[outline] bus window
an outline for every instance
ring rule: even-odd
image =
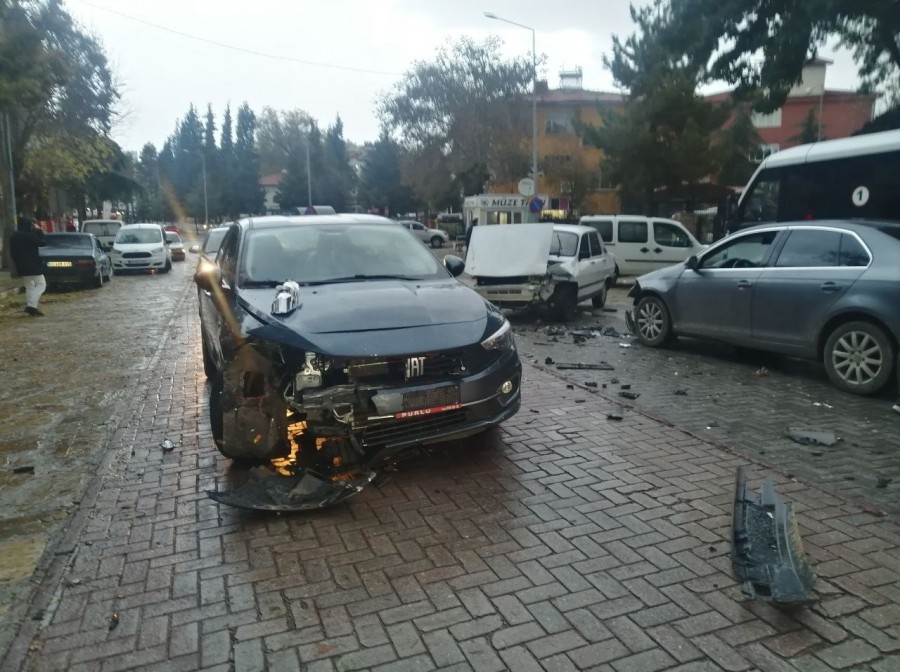
[[[778,221],[778,207],[781,188],[781,178],[780,171],[773,171],[760,172],[757,179],[751,187],[751,192],[743,199],[739,215],[741,224],[745,226]]]

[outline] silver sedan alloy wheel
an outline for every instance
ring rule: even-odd
[[[885,365],[884,354],[880,345],[871,335],[861,331],[851,331],[839,337],[832,350],[832,364],[835,371],[848,385],[864,385],[877,377]]]
[[[661,305],[656,301],[646,301],[640,307],[637,316],[637,329],[644,338],[649,341],[653,341],[659,338],[664,327],[665,319]]]

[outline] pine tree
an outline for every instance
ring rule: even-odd
[[[232,189],[236,199],[235,204],[239,214],[257,214],[263,210],[264,193],[259,184],[260,175],[259,166],[259,156],[255,140],[256,126],[256,116],[245,101],[238,110],[236,128],[235,155],[236,165],[232,185]]]

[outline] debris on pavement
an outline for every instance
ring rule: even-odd
[[[554,360],[550,357],[549,356],[545,358],[544,364],[546,365],[550,365],[554,364]]]
[[[628,390],[620,391],[619,396],[628,399],[632,400],[636,400],[640,395],[640,393]]]
[[[622,390],[630,390],[631,388],[631,384],[622,384],[621,387]]]
[[[173,441],[167,437],[161,442],[160,446],[164,452],[170,452],[175,449],[176,445]]]
[[[607,420],[620,421],[623,419],[623,415],[621,411],[612,411],[607,414]]]
[[[632,347],[631,344],[625,343],[619,343],[619,347],[622,348],[630,348]]]
[[[342,502],[361,490],[375,478],[375,472],[364,472],[353,478],[332,480],[305,469],[293,476],[279,475],[260,466],[249,472],[249,478],[243,485],[229,492],[207,491],[209,498],[216,502],[239,508],[264,511],[300,511],[326,507]]]
[[[788,427],[788,437],[802,445],[817,445],[829,447],[833,446],[840,440],[832,430],[812,430],[793,427]]]
[[[35,472],[35,467],[32,465],[26,465],[24,466],[14,467],[12,471],[15,474],[28,474],[33,475]]]
[[[687,396],[689,392],[685,389],[681,388],[674,390],[674,394],[677,396]]]
[[[881,489],[885,488],[892,482],[892,478],[886,477],[877,477],[876,488]]]
[[[120,621],[118,613],[113,613],[108,620],[109,625],[108,626],[109,631],[115,630],[118,626]]]
[[[815,601],[813,590],[817,578],[806,558],[791,503],[786,503],[777,495],[771,477],[766,478],[757,498],[747,491],[747,480],[745,467],[738,467],[736,479],[732,533],[732,566],[741,584],[741,591],[746,598],[796,605],[810,604]]]
[[[597,388],[598,387],[598,383],[594,381],[588,381],[590,382],[586,382],[583,384],[587,387],[593,388]]]
[[[576,363],[565,363],[561,362],[556,364],[556,370],[583,370],[606,371],[610,371],[614,370],[614,367],[605,361],[594,364]],[[552,364],[552,361],[547,363]]]
[[[754,378],[758,378],[767,377],[769,374],[769,370],[763,366],[758,369],[752,374]]]

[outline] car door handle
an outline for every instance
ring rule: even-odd
[[[643,253],[645,253],[649,252],[649,248],[645,247],[641,248],[640,247],[640,251]]]
[[[753,285],[750,281],[746,280],[741,280],[737,282],[737,288],[742,289],[749,288]]]
[[[830,281],[822,283],[821,287],[822,291],[827,293],[831,293],[839,290],[840,286],[834,282]]]
[[[654,249],[654,252],[657,253],[657,254],[662,252],[663,250],[660,248],[658,247]]]

